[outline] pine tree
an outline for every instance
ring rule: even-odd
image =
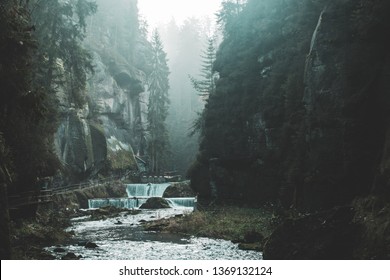
[[[216,57],[215,40],[212,38],[208,38],[207,48],[204,52],[202,56],[203,62],[200,76],[204,79],[198,80],[191,76],[190,77],[191,82],[195,90],[198,91],[200,96],[206,101],[215,91],[216,85],[217,74],[214,70],[213,67]]]
[[[167,130],[165,121],[167,117],[168,113],[169,100],[168,96],[169,84],[169,71],[166,54],[163,48],[163,44],[157,31],[155,30],[153,34],[151,43],[152,47],[152,70],[148,78],[148,89],[149,93],[148,112],[148,128],[149,136],[148,147],[150,158],[150,168],[152,173],[156,174],[160,173],[167,158],[169,142]]]
[[[56,0],[31,0],[33,22],[36,29],[35,35],[39,45],[35,73],[34,81],[37,87],[43,87],[47,91],[55,91],[59,86],[63,86],[66,83],[69,100],[78,107],[82,107],[86,101],[84,93],[88,72],[92,72],[91,57],[89,53],[82,47],[82,42],[85,37],[86,27],[86,18],[96,12],[97,7],[95,2],[84,0],[72,0],[68,1]]]
[[[195,77],[190,76],[191,83],[194,88],[199,94],[206,103],[210,96],[214,94],[216,89],[216,80],[218,79],[218,75],[214,69],[214,63],[216,59],[216,55],[215,40],[212,38],[208,38],[207,49],[202,53],[203,62],[200,76],[204,79],[199,80],[194,78]],[[198,116],[193,125],[190,133],[190,137],[194,135],[199,131],[203,134],[205,110],[198,114]]]
[[[227,38],[236,26],[237,20],[245,5],[247,1],[245,0],[224,0],[221,5],[222,6],[221,10],[217,13],[217,22],[222,29],[223,31],[224,37]]]

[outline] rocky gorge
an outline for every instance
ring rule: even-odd
[[[145,216],[152,219],[151,228],[163,234],[181,234],[173,236],[177,246],[182,241],[193,249],[204,241],[181,236],[188,234],[239,241],[255,240],[265,259],[390,259],[390,185],[389,147],[390,143],[389,86],[390,67],[388,54],[390,26],[390,4],[385,0],[249,0],[245,1],[223,1],[218,17],[219,28],[223,37],[209,69],[216,87],[202,100],[204,107],[193,127],[199,138],[199,152],[187,175],[191,181],[172,186],[165,198],[154,199],[169,208],[169,200],[178,195],[197,197],[201,211],[188,215],[171,213],[163,220],[148,211]],[[46,31],[46,16],[30,18],[27,1],[6,1],[0,7],[8,17],[0,18],[1,54],[8,53],[0,57],[0,156],[0,218],[1,258],[11,258],[11,244],[23,243],[24,236],[41,245],[54,241],[58,229],[59,239],[70,238],[62,234],[70,216],[89,206],[89,199],[96,199],[96,203],[109,203],[111,198],[122,198],[121,204],[139,202],[139,196],[129,196],[123,185],[130,184],[164,183],[164,178],[140,177],[148,172],[152,149],[148,145],[148,81],[151,71],[151,45],[147,38],[147,27],[139,18],[136,0],[120,0],[118,6],[104,0],[96,1],[100,9],[82,0],[84,15],[74,1],[44,1],[49,12],[54,6],[63,17],[53,17],[52,30],[66,17],[64,34]],[[112,217],[104,210],[97,210],[94,221],[76,221],[76,230],[89,238],[99,232],[99,243],[109,237],[118,250],[116,257],[124,258],[117,239],[126,236],[130,248],[140,241],[137,236],[143,220],[128,211]],[[226,258],[244,254],[224,242],[234,252]],[[249,217],[238,233],[232,229]],[[225,207],[226,203],[241,208],[242,212]],[[81,183],[89,185],[83,189],[70,188]],[[87,231],[84,222],[91,222],[92,231]],[[112,236],[105,235],[109,230],[119,230]],[[26,199],[26,204],[16,204],[20,198]],[[157,238],[154,232],[143,237]],[[56,212],[65,219],[55,220]],[[79,25],[67,24],[73,20],[79,21]],[[52,190],[51,201],[44,201]],[[16,258],[24,258],[19,249]],[[90,70],[80,70],[79,63]],[[24,224],[31,217],[36,222]],[[189,132],[175,131],[181,136]],[[187,151],[183,143],[181,155]],[[123,233],[130,228],[130,237]],[[101,258],[110,258],[106,251]],[[106,233],[100,234],[100,225]],[[260,257],[248,254],[248,258]]]

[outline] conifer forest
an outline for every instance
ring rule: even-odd
[[[190,17],[155,23],[143,13],[142,0],[0,0],[0,256],[2,260],[15,259],[283,259],[317,260],[323,259],[390,259],[390,39],[390,1],[383,0],[212,0],[220,5],[209,17]]]

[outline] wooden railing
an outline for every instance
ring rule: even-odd
[[[51,189],[54,194],[63,193],[71,191],[80,190],[92,187],[100,186],[106,183],[119,180],[122,181],[122,179],[119,175],[118,177],[112,177],[99,180],[95,180],[87,182],[85,182],[77,184],[73,184],[59,187]]]
[[[8,197],[8,201],[9,209],[16,209],[24,206],[40,204],[48,203],[52,201],[52,194],[53,196],[52,190],[42,190],[38,192],[34,191],[33,191],[21,193],[14,195],[9,195]]]
[[[55,188],[50,188],[42,189],[39,191],[30,191],[16,194],[12,194],[8,195],[8,205],[10,210],[20,208],[26,206],[39,204],[43,204],[52,202],[53,195],[84,189],[92,187],[100,186],[109,182],[120,180],[121,182],[124,177],[118,176],[116,177],[112,177],[101,180],[96,180],[82,183],[63,186]]]

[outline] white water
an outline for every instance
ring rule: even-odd
[[[144,203],[146,202],[148,198],[104,198],[102,199],[92,199],[88,200],[88,205],[90,209],[100,208],[108,206],[114,206],[118,208],[125,208],[129,209],[138,208]]]
[[[127,184],[126,186],[126,190],[129,198],[130,197],[162,197],[164,192],[170,185],[169,183],[158,184],[154,184],[150,183],[151,184]]]
[[[183,207],[194,208],[195,204],[195,198],[193,197],[185,197],[183,198],[167,198],[167,200],[171,202],[174,208],[179,207]]]
[[[262,253],[253,251],[245,251],[238,249],[238,245],[229,241],[206,238],[200,238],[178,234],[144,231],[142,225],[143,221],[148,221],[171,217],[177,215],[184,215],[193,211],[195,203],[195,197],[187,198],[171,198],[167,199],[171,205],[171,209],[143,210],[137,215],[132,215],[126,212],[121,213],[118,217],[95,221],[88,221],[89,216],[72,220],[72,226],[68,231],[74,231],[75,235],[69,242],[61,247],[65,249],[65,253],[55,253],[56,246],[45,248],[59,259],[68,252],[83,256],[82,259],[97,260],[212,260],[234,259],[239,260],[257,260],[262,259]],[[126,186],[128,198],[109,198],[89,200],[89,208],[97,208],[111,205],[120,208],[139,208],[149,197],[156,196],[161,197],[166,189],[171,184],[130,184]],[[87,249],[83,246],[77,245],[86,241],[97,243],[99,247],[92,249]]]
[[[225,240],[206,238],[200,238],[177,234],[157,232],[147,232],[143,231],[142,224],[143,219],[147,221],[170,217],[180,214],[186,214],[192,211],[187,208],[175,209],[150,210],[143,210],[139,215],[130,215],[126,213],[122,213],[119,217],[96,221],[87,221],[79,218],[72,221],[73,225],[67,230],[73,230],[76,236],[65,245],[61,246],[67,252],[61,253],[54,252],[56,246],[46,248],[49,252],[59,258],[69,252],[81,255],[83,260],[226,260],[258,260],[262,259],[262,253],[253,251],[246,251],[238,249],[238,245]],[[87,249],[82,246],[78,246],[79,241],[90,241],[96,243],[99,247],[92,249]],[[118,224],[118,220],[122,223]]]
[[[129,209],[138,208],[150,197],[162,197],[165,191],[170,185],[169,183],[157,184],[150,184],[129,184],[125,185],[128,198],[114,198],[92,199],[88,200],[88,205],[90,209],[100,208],[107,206],[114,206],[118,208],[125,208]],[[195,197],[186,197],[184,198],[167,198],[172,208],[178,208],[187,207],[193,209],[195,205]]]

